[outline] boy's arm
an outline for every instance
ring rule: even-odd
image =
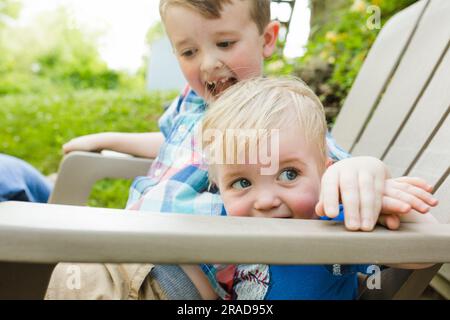
[[[143,133],[126,133],[106,132],[108,133],[103,133],[88,135],[76,138],[70,141],[63,146],[64,153],[68,153],[74,151],[97,151],[106,149],[118,152],[130,154],[137,157],[154,158],[159,154],[159,150],[165,139],[161,132]]]
[[[208,279],[201,269],[198,265],[182,265],[180,266],[195,286],[200,294],[203,300],[217,300],[218,296],[212,287]]]
[[[109,132],[94,134],[78,137],[63,145],[63,150],[65,154],[75,151],[93,151],[110,150],[128,154],[139,157],[150,158],[156,158],[159,154],[159,150],[165,140],[165,134],[171,131],[174,119],[179,112],[179,107],[183,102],[189,93],[189,87],[186,87],[183,93],[176,98],[160,118],[158,124],[162,132],[142,133],[125,133]]]

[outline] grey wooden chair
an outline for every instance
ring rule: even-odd
[[[78,152],[68,155],[61,164],[58,180],[50,204],[0,203],[0,298],[42,298],[53,267],[57,262],[178,263],[260,263],[283,264],[375,263],[379,264],[408,263],[450,263],[450,181],[448,177],[450,158],[450,125],[448,119],[450,100],[450,19],[450,0],[422,0],[393,17],[381,31],[360,72],[333,129],[333,134],[339,143],[355,155],[373,155],[384,160],[396,176],[406,174],[424,177],[435,186],[435,194],[441,204],[431,212],[441,224],[403,224],[400,231],[390,231],[379,227],[372,233],[346,232],[343,225],[331,222],[224,217],[207,217],[143,213],[84,207],[93,183],[101,178],[129,178],[146,174],[151,162],[147,159],[125,159]],[[382,290],[367,290],[361,294],[361,299],[413,299],[418,297],[441,267],[439,264],[429,269],[414,271],[391,269],[383,271]],[[444,266],[442,276],[449,275]]]

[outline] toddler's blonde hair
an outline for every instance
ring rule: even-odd
[[[324,164],[327,156],[326,139],[327,127],[323,105],[314,92],[300,79],[292,77],[284,77],[280,78],[256,78],[242,81],[234,85],[223,93],[218,99],[209,106],[202,122],[202,132],[212,130],[223,133],[221,144],[224,160],[228,159],[226,153],[231,151],[225,145],[237,137],[227,137],[227,130],[233,129],[233,133],[250,129],[263,133],[257,136],[258,142],[267,137],[271,130],[279,130],[294,126],[299,127],[307,142],[318,150],[318,155]],[[215,154],[216,150],[212,149],[218,145],[202,134],[202,146],[208,161],[208,155]],[[215,179],[214,162],[209,166],[210,178]],[[236,148],[232,151],[234,160],[237,153],[248,150],[237,150]]]

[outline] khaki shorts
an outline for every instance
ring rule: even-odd
[[[149,275],[154,266],[150,264],[81,264],[61,263],[56,266],[51,277],[45,299],[52,300],[161,300],[167,300],[158,283]]]

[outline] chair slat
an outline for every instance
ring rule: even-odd
[[[439,201],[439,204],[437,208],[431,211],[434,217],[441,223],[450,224],[450,180],[447,176],[447,179],[441,184],[440,188],[436,191],[435,196]]]
[[[393,145],[384,159],[384,161],[390,168],[393,176],[400,176],[405,174],[407,170],[420,153],[426,146],[436,129],[445,118],[449,111],[450,105],[450,50],[448,50],[440,66],[423,96],[400,134],[396,139]]]
[[[363,128],[378,100],[386,84],[396,67],[409,41],[429,0],[423,0],[404,10],[389,20],[381,31],[371,49],[340,112],[332,131],[333,136],[341,147],[346,150],[350,150]]]
[[[444,176],[448,170],[450,162],[450,150],[449,146],[450,136],[450,118],[447,116],[443,124],[421,156],[413,168],[407,174],[411,176],[418,176],[423,178],[433,185],[436,185]]]
[[[450,265],[448,264],[444,264],[440,270],[439,269],[438,275],[434,277],[430,284],[431,287],[447,300],[450,300]]]
[[[417,30],[401,62],[365,131],[351,153],[355,155],[370,155],[381,158],[388,149],[395,136],[399,133],[405,120],[412,111],[436,68],[448,48],[450,36],[450,0],[432,0],[428,6],[420,22]]]
[[[411,176],[418,176],[423,178],[433,185],[438,184],[435,195],[440,201],[440,203],[437,210],[433,210],[432,212],[436,219],[443,223],[450,223],[450,181],[448,177],[450,161],[450,150],[449,146],[450,136],[450,120],[448,116],[447,117],[439,130],[436,134],[415,165],[407,174]]]

